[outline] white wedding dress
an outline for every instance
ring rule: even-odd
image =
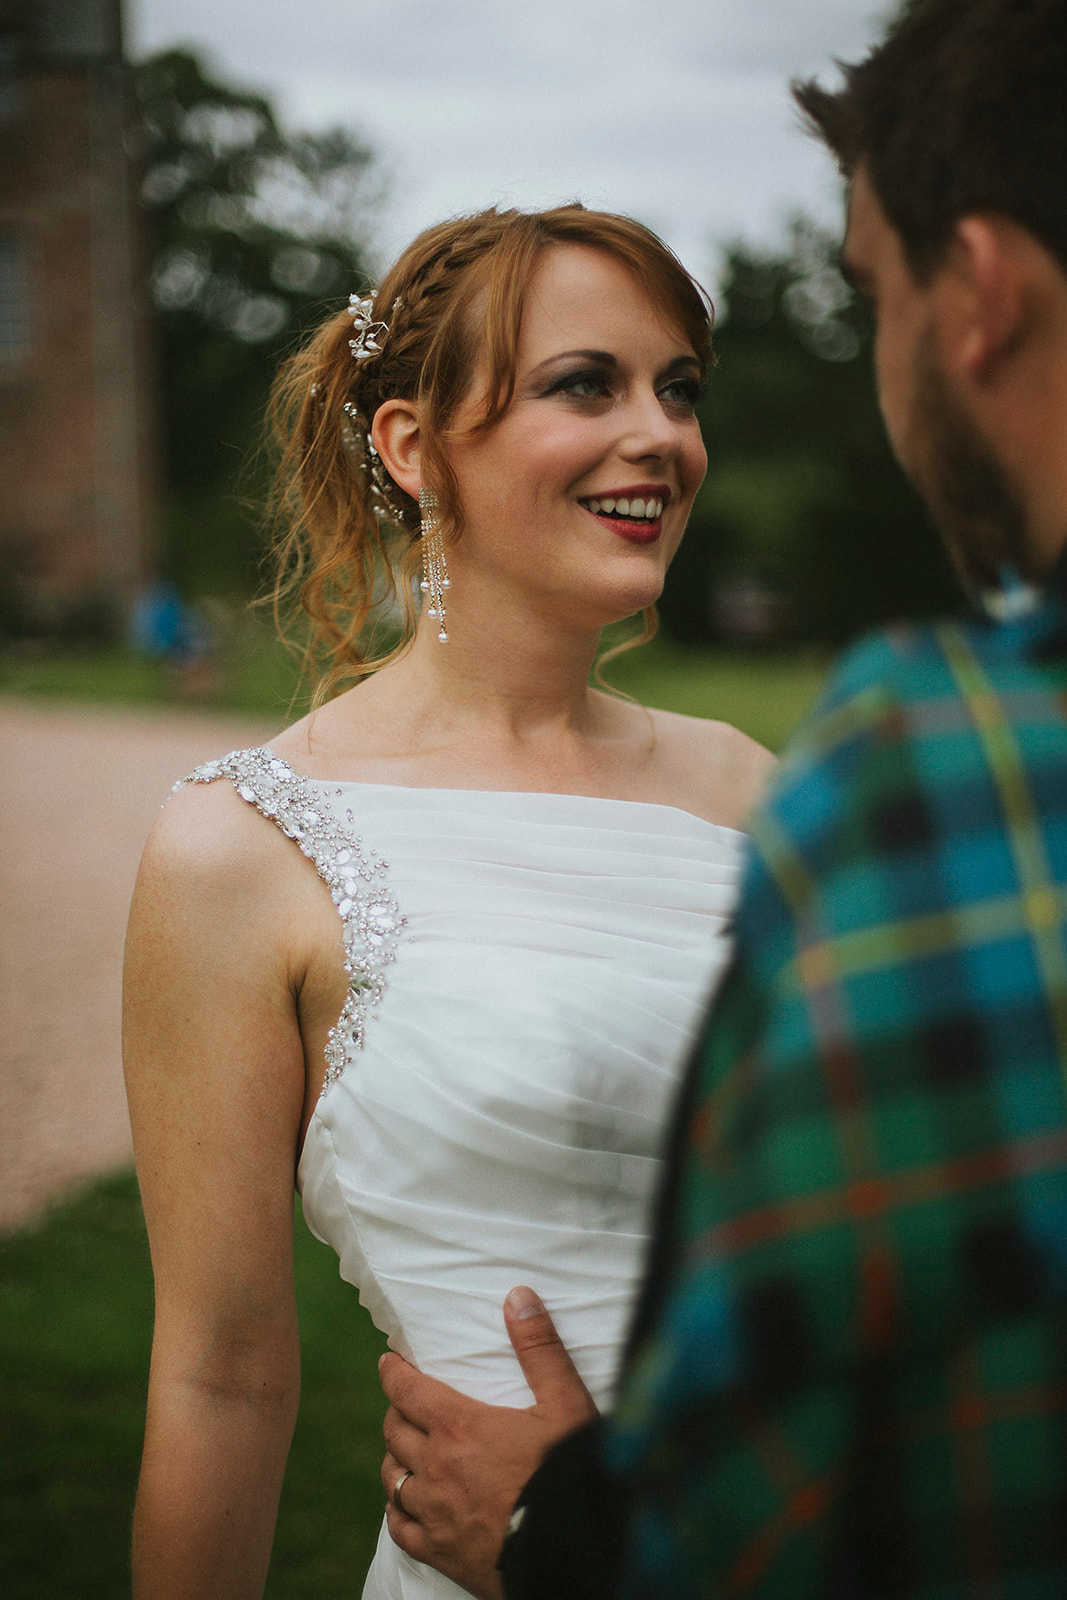
[[[313,861],[337,905],[347,953],[350,994],[327,1051],[327,1082],[308,1129],[297,1176],[305,1216],[314,1233],[338,1252],[340,1269],[393,1347],[425,1371],[480,1399],[520,1407],[532,1401],[503,1329],[502,1300],[514,1285],[527,1282],[539,1292],[599,1405],[609,1403],[642,1265],[665,1122],[686,1053],[728,952],[725,933],[742,863],[744,835],[668,806],[552,793],[441,790],[307,780],[267,750],[254,749],[199,767],[190,782],[229,777],[243,798],[277,823]],[[363,1600],[457,1600],[463,1591],[394,1547],[384,1527]]]

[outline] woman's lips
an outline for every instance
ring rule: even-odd
[[[654,520],[637,521],[622,519],[605,513],[591,513],[599,523],[624,540],[637,544],[646,544],[654,542],[661,536],[663,526],[662,515]]]
[[[612,496],[590,497],[582,501],[584,508],[600,522],[618,536],[629,542],[642,544],[654,542],[661,536],[663,509],[669,498],[669,492],[650,490],[645,492],[637,491]],[[647,514],[654,511],[654,516]]]

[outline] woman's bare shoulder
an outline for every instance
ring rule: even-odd
[[[774,755],[751,737],[727,722],[656,710],[652,714],[657,736],[657,747],[674,780],[686,798],[685,809],[735,828],[743,828],[762,796],[778,763]]]
[[[305,970],[309,897],[314,901],[315,874],[305,883],[307,862],[279,829],[237,794],[228,778],[212,782],[186,784],[170,797],[157,819],[145,846],[132,901],[127,940],[127,994],[143,1009],[166,1003],[179,1011],[188,995],[196,995],[195,1011],[211,1017],[213,1027],[229,1026],[229,1019],[252,999],[272,1016],[291,976]]]
[[[265,867],[284,860],[294,849],[276,827],[239,796],[226,776],[211,782],[187,782],[176,788],[160,811],[147,840],[138,879],[142,889],[148,883],[201,896],[232,896],[238,891],[250,896],[265,892]]]

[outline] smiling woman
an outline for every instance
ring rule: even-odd
[[[703,1007],[727,956],[726,930],[742,860],[744,820],[769,768],[767,752],[724,724],[645,710],[588,684],[602,628],[655,603],[706,466],[694,405],[710,359],[708,307],[667,248],[636,223],[573,206],[541,214],[484,212],[421,235],[373,295],[354,296],[283,373],[275,419],[287,435],[283,561],[301,565],[303,602],[339,674],[363,678],[272,742],[200,768],[165,810],[147,848],[132,913],[127,972],[127,1070],[134,1135],[157,1284],[156,1331],[134,1553],[137,1598],[260,1593],[298,1390],[290,1231],[293,1177],[310,1227],[337,1250],[341,1270],[395,1350],[470,1394],[520,1407],[531,1399],[509,1350],[501,1303],[514,1284],[532,1282],[554,1312],[596,1402],[609,1399],[638,1281],[665,1114]],[[377,1600],[442,1600],[460,1592],[391,1543],[418,1514],[420,1482],[386,1462],[382,1475],[393,1502],[364,1594]],[[374,659],[364,639],[374,610],[391,596],[406,618],[400,646]]]
[[[611,256],[584,245],[564,244],[545,252],[529,278],[516,354],[513,391],[506,411],[491,428],[480,427],[486,380],[476,364],[470,397],[460,406],[451,425],[450,469],[462,515],[448,554],[454,581],[450,607],[457,644],[490,602],[499,624],[513,633],[550,625],[553,632],[583,637],[656,602],[707,464],[694,406],[702,382],[702,366],[678,327],[650,310],[647,294],[629,270]],[[414,485],[419,441],[404,403],[387,402],[375,418],[375,437],[398,482]]]
[[[416,628],[411,581],[419,564],[418,471],[387,477],[385,517],[380,516],[351,465],[368,461],[379,480],[388,468],[376,452],[397,400],[417,406],[422,427],[413,441],[422,473],[438,494],[437,532],[453,561],[460,535],[456,453],[466,455],[513,408],[544,449],[565,435],[568,455],[583,447],[575,437],[577,413],[605,418],[605,401],[618,398],[634,375],[622,369],[646,323],[659,334],[661,366],[651,375],[676,423],[685,424],[689,459],[702,450],[693,407],[711,359],[709,310],[702,293],[662,242],[632,220],[570,206],[539,213],[490,211],[430,228],[402,255],[375,295],[373,316],[387,319],[390,333],[380,353],[352,362],[352,324],[344,312],[331,319],[286,369],[276,389],[274,419],[283,454],[280,477],[281,565],[302,575],[301,603],[313,622],[312,651],[323,661],[325,686],[366,669],[373,632],[367,622],[398,605],[405,619],[401,651]],[[660,484],[643,485],[630,466],[621,481],[602,485],[624,499],[654,497]],[[669,517],[670,555],[677,546],[696,484]],[[600,622],[631,614],[647,603],[640,600]],[[469,538],[472,508],[465,506],[462,537]],[[551,421],[552,411],[571,420],[562,429]],[[489,477],[501,477],[484,456]]]

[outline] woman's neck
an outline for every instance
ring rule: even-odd
[[[295,734],[294,752],[310,775],[426,785],[522,788],[559,787],[600,792],[616,769],[642,761],[651,734],[647,716],[632,706],[587,687],[598,636],[526,627],[505,632],[486,621],[473,639],[470,630],[451,628],[449,643],[439,643],[434,627],[421,627],[407,653],[325,707],[279,741],[280,750]]]
[[[433,626],[420,625],[409,652],[379,676],[379,689],[403,699],[407,716],[427,713],[437,724],[519,742],[549,732],[580,731],[587,728],[595,707],[587,686],[599,639],[595,633],[567,634],[558,629],[539,629],[531,624],[515,629],[504,620],[489,618],[476,633],[454,624],[447,643],[440,643]]]

